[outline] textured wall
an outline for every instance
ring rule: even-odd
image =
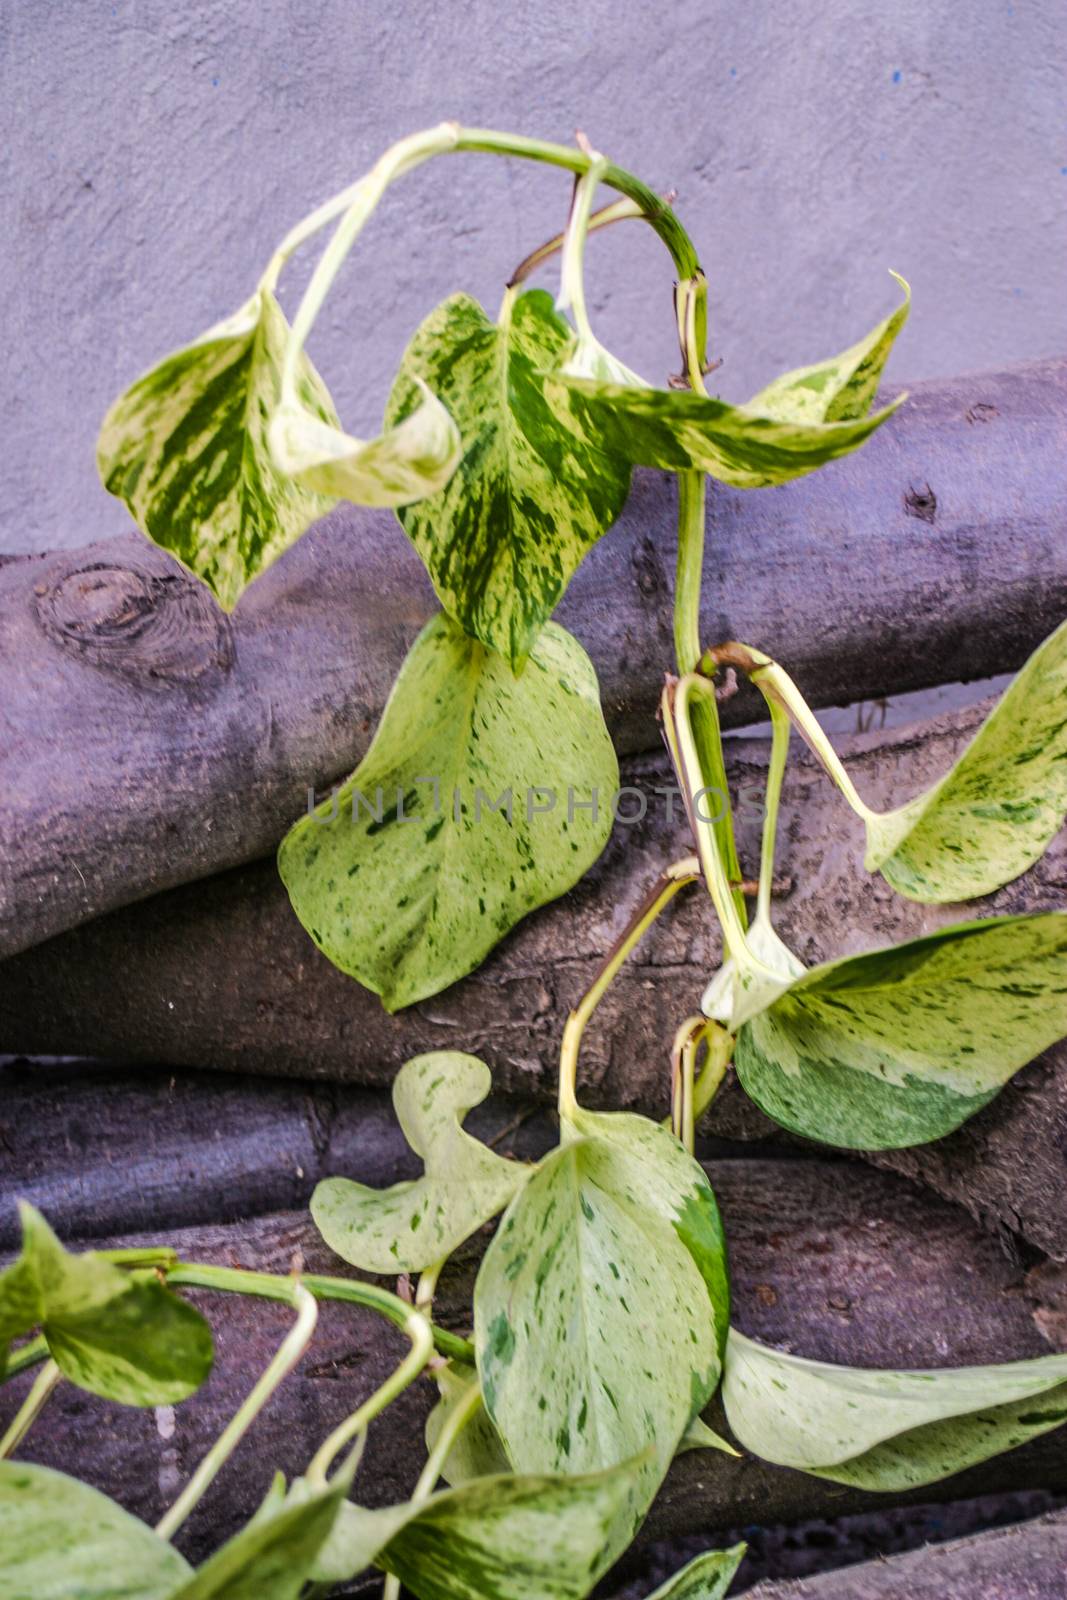
[[[817,358],[850,341],[893,302],[887,265],[913,278],[917,303],[893,372],[918,378],[1048,354],[1063,346],[1067,184],[1058,0],[790,0],[669,0],[659,5],[543,0],[537,5],[288,0],[118,0],[7,0],[0,33],[0,101],[8,159],[0,183],[0,247],[7,382],[3,385],[0,550],[80,543],[125,526],[123,511],[98,488],[92,455],[97,424],[110,398],[145,366],[238,305],[285,227],[364,168],[392,138],[447,116],[566,140],[577,123],[610,155],[679,195],[678,208],[701,248],[713,284],[713,351],[725,357],[718,392],[738,399],[782,367]],[[465,286],[494,306],[514,261],[562,221],[568,181],[549,171],[467,155],[432,164],[391,193],[332,297],[312,344],[350,428],[374,428],[406,333],[443,292]],[[648,377],[663,377],[674,362],[667,256],[647,231],[634,224],[590,249],[593,301],[607,339]]]

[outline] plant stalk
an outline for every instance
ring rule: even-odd
[[[43,1408],[62,1375],[54,1360],[49,1359],[38,1374],[18,1411],[0,1440],[0,1460],[9,1457],[18,1446]]]

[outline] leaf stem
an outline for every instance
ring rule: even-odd
[[[0,1459],[5,1459],[13,1453],[43,1408],[60,1379],[62,1373],[54,1360],[49,1359],[37,1375],[22,1404],[0,1440]]]
[[[207,1264],[182,1262],[166,1276],[169,1284],[239,1293],[277,1300],[286,1300],[291,1279],[264,1273]],[[359,1281],[316,1274],[302,1274],[301,1283],[316,1299],[356,1304],[379,1313],[403,1331],[411,1314],[411,1306],[398,1296],[379,1286]],[[469,1341],[433,1324],[431,1331],[435,1349],[445,1357],[474,1365],[474,1348]]]
[[[412,1344],[408,1354],[386,1381],[361,1405],[331,1433],[321,1446],[309,1466],[305,1476],[315,1486],[324,1487],[336,1456],[353,1440],[359,1441],[371,1421],[420,1376],[433,1354],[434,1342],[430,1324],[422,1314],[413,1308],[407,1308],[407,1320],[402,1330]]]
[[[43,1335],[37,1335],[9,1353],[7,1363],[0,1382],[4,1383],[48,1358],[49,1352],[47,1341]]]
[[[527,280],[537,268],[549,260],[563,248],[566,232],[560,232],[524,257],[509,277],[507,288],[516,288]],[[633,200],[625,197],[605,205],[590,215],[587,227],[589,233],[598,231],[619,221],[644,217],[643,209]],[[671,193],[664,197],[664,202],[669,205],[675,196]]]
[[[414,1488],[411,1501],[419,1502],[429,1497],[441,1476],[447,1458],[458,1436],[473,1418],[483,1399],[478,1378],[473,1377],[465,1394],[446,1418]]]
[[[561,267],[561,289],[556,301],[557,312],[571,311],[579,339],[592,342],[594,338],[586,306],[584,282],[584,258],[593,198],[608,164],[606,157],[594,152],[587,171],[576,178],[570,212],[564,238]]]
[[[757,918],[769,923],[771,919],[771,899],[776,847],[777,826],[782,785],[787,760],[791,731],[790,718],[776,700],[771,699],[767,702],[772,724],[772,740],[765,794],[760,866],[757,900]]]
[[[696,1126],[710,1105],[723,1080],[733,1054],[734,1036],[717,1023],[697,1014],[686,1019],[677,1030],[672,1051],[672,1130],[692,1155],[694,1149]],[[702,1045],[706,1047],[705,1060],[699,1076],[695,1075],[696,1060]]]
[[[295,1279],[289,1284],[289,1297],[297,1313],[295,1323],[251,1391],[197,1467],[179,1496],[157,1525],[156,1531],[160,1538],[168,1541],[182,1525],[208,1488],[232,1452],[276,1390],[301,1359],[311,1339],[317,1322],[318,1310],[315,1298]]]
[[[680,890],[700,877],[700,866],[696,858],[689,856],[674,863],[657,879],[632,914],[602,965],[595,980],[578,1005],[570,1012],[565,1026],[561,1048],[558,1104],[560,1116],[567,1119],[577,1109],[576,1090],[577,1060],[583,1033],[593,1012],[627,957],[663,910]]]

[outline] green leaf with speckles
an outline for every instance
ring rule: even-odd
[[[690,1423],[676,1451],[677,1456],[697,1449],[712,1449],[736,1457],[740,1454],[734,1447],[700,1418],[696,1417]]]
[[[543,372],[558,362],[573,336],[543,290],[521,294],[500,325],[492,323],[478,303],[462,293],[446,300],[421,324],[405,353],[387,409],[387,424],[401,424],[418,398],[420,379],[443,398],[460,429],[463,456],[456,474],[442,492],[400,511],[400,520],[427,567],[444,608],[470,633],[519,667],[583,557],[620,514],[629,488],[629,456],[609,457],[561,426],[543,397]]]
[[[421,1501],[372,1511],[344,1502],[318,1574],[334,1583],[346,1581],[372,1562],[395,1576],[420,1600],[582,1600],[620,1553],[620,1537],[629,1542],[640,1466],[629,1461],[607,1471],[581,1476],[493,1476],[474,1480]]]
[[[723,1600],[747,1549],[745,1543],[740,1543],[724,1551],[710,1551],[698,1556],[670,1578],[651,1595],[647,1600]]]
[[[1017,877],[1038,860],[1063,823],[1067,805],[1067,626],[1065,622],[1031,656],[958,761],[937,784],[899,809],[868,818],[867,870],[879,870],[898,893],[922,902],[965,900],[988,894]]]
[[[214,1346],[208,1324],[195,1309],[165,1287],[152,1272],[136,1274],[122,1270],[94,1252],[73,1255],[64,1249],[42,1216],[29,1205],[20,1204],[23,1238],[21,1255],[0,1277],[0,1332],[7,1341],[40,1325],[51,1354],[64,1376],[83,1389],[126,1405],[151,1406],[180,1402],[196,1390],[211,1371]]]
[[[670,1226],[692,1256],[705,1283],[713,1311],[721,1359],[729,1327],[730,1295],[726,1240],[715,1196],[704,1170],[670,1130],[645,1117],[628,1112],[592,1112],[578,1106],[565,1120],[577,1135],[608,1140],[626,1157],[630,1195]]]
[[[773,486],[804,475],[858,448],[897,409],[903,394],[877,413],[867,414],[890,347],[908,312],[906,303],[855,346],[833,360],[785,374],[740,407],[684,390],[659,390],[636,381],[606,382],[591,375],[580,342],[545,382],[545,395],[561,421],[588,445],[638,464],[676,471],[699,470],[737,489]]]
[[[1020,1067],[1067,1033],[1067,913],[1052,913],[963,923],[899,945],[827,963],[810,970],[769,1007],[742,1025],[733,1058],[742,1086],[761,1109],[791,1131],[831,1144],[858,1149],[901,1148],[942,1137],[987,1103]]]
[[[0,1472],[0,1600],[169,1600],[178,1584],[191,1571],[183,1557],[149,1528],[100,1492],[57,1471],[16,1461],[1,1461]]]
[[[859,1488],[895,1492],[930,1484],[1023,1443],[1067,1421],[1067,1355],[1054,1355],[998,1365],[913,1371],[852,1369],[804,1359],[760,1345],[731,1330],[722,1395],[731,1429],[744,1447],[768,1461]]]
[[[273,1492],[245,1527],[219,1549],[171,1595],[170,1600],[296,1600],[313,1574],[315,1563],[336,1524],[348,1481],[339,1481],[326,1490],[312,1491],[302,1484],[300,1493],[279,1506]]]
[[[648,1505],[692,1417],[702,1409],[717,1383],[720,1369],[714,1311],[704,1279],[677,1226],[649,1204],[649,1157],[635,1158],[620,1140],[575,1137],[565,1126],[566,1143],[544,1160],[508,1209],[483,1260],[475,1286],[475,1342],[485,1404],[516,1471],[586,1472],[628,1460],[652,1443],[656,1450],[642,1474],[642,1509]]]
[[[279,848],[279,867],[297,915],[329,960],[381,996],[389,1011],[425,998],[473,970],[521,917],[571,888],[600,853],[608,837],[619,770],[602,714],[594,670],[581,646],[558,625],[547,623],[521,676],[441,614],[425,627],[403,665],[367,756],[337,795],[295,825]]]
[[[480,1226],[502,1211],[529,1175],[529,1167],[500,1157],[462,1129],[464,1115],[484,1100],[493,1086],[490,1071],[477,1057],[454,1051],[439,1051],[413,1058],[402,1067],[393,1084],[393,1098],[398,1120],[410,1147],[425,1160],[424,1176],[380,1191],[337,1176],[320,1181],[311,1200],[311,1214],[326,1243],[342,1258],[365,1272],[388,1273],[420,1271],[444,1259]]]
[[[103,486],[125,502],[140,530],[206,583],[226,610],[232,609],[246,586],[293,544],[309,525],[328,511],[334,501],[293,481],[276,466],[268,442],[268,425],[279,402],[282,357],[289,330],[282,311],[271,293],[260,289],[239,311],[142,377],[113,404],[103,423],[96,451]],[[301,364],[299,381],[305,403],[322,428],[336,424],[330,397],[306,357]]]

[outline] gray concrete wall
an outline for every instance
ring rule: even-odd
[[[739,399],[783,367],[820,357],[853,340],[894,301],[888,266],[914,280],[915,310],[893,370],[907,379],[1004,363],[1062,349],[1067,328],[1062,274],[1067,251],[1067,138],[1064,133],[1062,0],[676,0],[659,5],[613,0],[548,0],[525,5],[348,0],[116,0],[8,0],[0,24],[0,104],[7,159],[0,182],[0,253],[7,381],[0,392],[0,550],[78,544],[125,526],[123,510],[98,487],[92,456],[97,425],[112,396],[146,366],[235,307],[250,289],[278,237],[309,207],[352,179],[395,137],[446,117],[567,140],[577,124],[609,155],[663,188],[672,187],[713,282],[713,352],[725,357],[718,392]],[[493,305],[514,262],[562,221],[568,180],[546,170],[469,156],[448,158],[414,175],[390,194],[332,296],[312,346],[350,428],[374,429],[406,334],[442,294],[463,286]],[[667,256],[649,232],[633,223],[590,249],[593,300],[605,338],[649,377],[663,378],[674,362]],[[301,261],[287,284],[287,304],[307,276]]]

